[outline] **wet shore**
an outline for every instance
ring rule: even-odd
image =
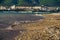
[[[59,26],[60,26],[60,15],[55,15],[55,14],[43,14],[43,16],[36,16],[34,14],[27,14],[28,15],[24,14],[23,16],[22,14],[19,15],[19,14],[15,14],[14,16],[13,14],[10,15],[10,14],[9,15],[6,14],[6,15],[3,15],[3,16],[2,15],[0,16],[0,24],[4,24],[0,26],[0,35],[1,37],[0,37],[0,40],[59,40],[60,37],[59,34],[60,35],[60,27]],[[3,26],[3,25],[7,25],[7,26]],[[3,26],[3,27],[2,26]],[[1,30],[2,29],[2,30]]]

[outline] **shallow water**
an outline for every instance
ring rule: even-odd
[[[0,11],[0,29],[3,28],[5,28],[9,26],[10,25],[11,25],[16,21],[34,21],[42,19],[44,19],[44,17],[42,16],[33,16],[36,14],[21,14],[23,13],[19,14],[21,13],[14,11]]]

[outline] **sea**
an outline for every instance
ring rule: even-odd
[[[42,16],[34,16],[35,14],[39,14],[50,13],[48,12],[29,12],[23,11],[25,12],[21,11],[0,11],[0,29],[1,29],[5,28],[11,25],[16,21],[19,21],[17,22],[22,21],[36,21],[37,20],[44,19],[44,17]]]
[[[40,14],[50,14],[50,12],[38,12],[26,11],[0,11],[0,14],[37,14],[35,13]]]

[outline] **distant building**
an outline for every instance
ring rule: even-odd
[[[1,6],[0,5],[0,10],[5,10],[6,8],[7,7]]]
[[[14,5],[9,8],[15,10],[16,6]]]
[[[43,5],[41,6],[41,10],[46,11],[48,10],[48,7]]]
[[[34,6],[33,9],[40,9],[41,11],[41,6]]]
[[[26,11],[53,11],[60,10],[60,7],[48,7],[43,5],[41,6],[16,6],[15,5],[8,7],[0,6],[0,10],[15,10]]]
[[[55,10],[58,8],[56,7],[48,7],[48,11]]]
[[[16,9],[23,9],[30,8],[32,7],[24,6],[16,6]]]
[[[16,9],[21,9],[29,11],[30,9],[30,11],[34,9],[30,6],[16,6]]]

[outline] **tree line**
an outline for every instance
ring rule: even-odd
[[[15,5],[28,6],[39,6],[43,5],[50,6],[60,6],[60,0],[0,0],[0,5],[2,5],[6,6],[7,5],[8,6]]]

